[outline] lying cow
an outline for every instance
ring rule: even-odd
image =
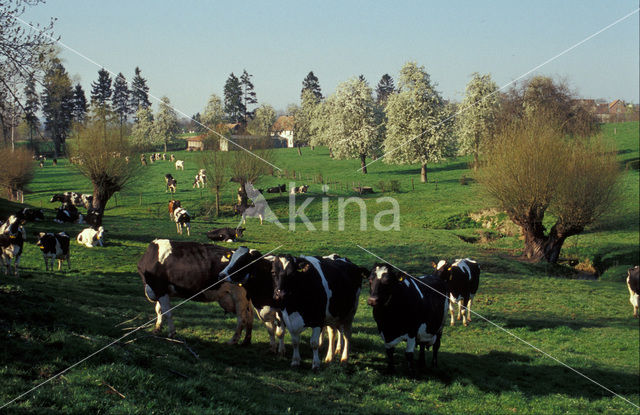
[[[170,338],[176,333],[172,318],[170,297],[190,298],[195,301],[208,302],[217,301],[226,312],[235,313],[238,319],[235,332],[229,343],[236,344],[245,329],[243,344],[250,344],[253,319],[251,304],[246,295],[245,289],[229,283],[217,284],[218,274],[227,264],[231,255],[231,250],[220,246],[191,242],[173,241],[165,239],[156,239],[148,245],[147,249],[138,262],[137,268],[143,282],[145,295],[149,301],[154,302],[157,316],[155,327],[156,333],[160,330],[164,319],[166,319]]]
[[[99,226],[97,230],[92,228],[87,228],[82,231],[77,235],[76,239],[78,243],[84,245],[89,248],[95,247],[99,245],[102,247],[104,238],[104,230],[103,226]]]
[[[59,223],[76,223],[80,224],[84,223],[83,216],[73,204],[69,203],[64,203],[61,207],[56,210],[56,217],[54,218],[54,222]]]
[[[308,185],[301,185],[303,186],[296,187],[292,187],[290,190],[290,194],[294,194],[299,193],[297,194],[302,194],[307,192],[309,187]]]
[[[442,279],[447,286],[449,294],[449,299],[450,325],[454,326],[454,304],[458,304],[458,310],[457,319],[460,320],[462,316],[463,325],[466,327],[471,320],[471,307],[474,297],[477,292],[479,285],[479,281],[480,269],[477,263],[469,258],[457,259],[451,266],[446,260],[441,260],[437,265],[432,263],[435,269],[435,275]]]
[[[286,184],[282,184],[282,185],[267,188],[266,191],[268,193],[281,193],[286,192]]]
[[[234,242],[237,238],[241,238],[246,228],[234,228],[227,227],[223,228],[214,229],[206,233],[206,235],[209,239],[213,241]]]
[[[40,221],[44,221],[44,214],[42,209],[22,208],[18,213],[23,217],[25,221],[34,222]]]
[[[432,366],[437,368],[437,355],[440,345],[448,301],[446,293],[446,285],[441,279],[434,276],[424,277],[417,279],[395,270],[387,264],[376,264],[369,275],[370,293],[367,302],[373,309],[373,315],[386,349],[388,368],[390,372],[394,372],[394,347],[402,340],[406,341],[405,354],[410,374],[414,371],[414,353],[416,346],[420,345],[419,366],[425,366],[425,349],[433,345]]]
[[[626,281],[630,296],[630,302],[633,307],[633,316],[638,318],[638,313],[640,293],[640,266],[635,266],[635,267],[628,269],[628,275]]]
[[[62,261],[66,260],[70,271],[70,256],[69,252],[70,242],[70,238],[66,233],[62,232],[56,234],[41,232],[35,235],[38,237],[36,244],[41,250],[44,258],[46,271],[49,271],[49,260],[51,263],[51,270],[54,270],[53,264],[54,260],[58,260],[58,270],[60,270]]]

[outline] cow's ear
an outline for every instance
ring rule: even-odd
[[[437,270],[437,264],[433,261],[431,261],[431,264],[433,268]]]
[[[229,253],[228,251],[225,255],[225,256],[227,259],[231,258],[231,257],[233,253],[231,250]]]

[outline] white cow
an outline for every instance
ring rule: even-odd
[[[94,247],[98,245],[103,246],[104,232],[103,226],[101,226],[96,230],[92,228],[87,228],[80,232],[77,236],[77,242],[84,245],[89,248]]]
[[[177,171],[179,169],[184,170],[184,161],[182,160],[176,160],[175,165]]]

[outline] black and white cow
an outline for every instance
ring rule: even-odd
[[[6,221],[0,224],[0,234],[4,234],[15,235],[18,233],[23,231],[22,226],[25,222],[25,219],[21,212],[9,216]]]
[[[456,259],[453,264],[449,264],[446,260],[442,260],[437,264],[432,264],[435,269],[435,275],[441,278],[446,283],[449,294],[449,311],[451,316],[450,325],[454,326],[454,304],[458,304],[458,310],[457,319],[460,320],[462,316],[463,325],[466,327],[471,320],[471,315],[470,311],[473,299],[479,287],[479,281],[480,269],[476,261],[466,258],[464,259]]]
[[[23,217],[25,221],[35,222],[44,220],[44,213],[42,209],[23,208],[17,213],[19,214]]]
[[[68,204],[73,203],[72,198],[72,193],[74,192],[67,192],[63,193],[60,193],[54,194],[50,200],[50,203],[56,202],[60,202],[63,204],[67,203]]]
[[[63,203],[61,207],[56,210],[56,217],[54,218],[54,222],[59,223],[76,223],[80,224],[84,223],[83,215],[79,213],[78,209],[74,205],[70,203]]]
[[[173,175],[168,173],[163,177],[165,178],[166,188],[165,192],[169,191],[174,194],[177,186],[177,180],[172,176]]]
[[[282,184],[282,185],[267,188],[266,191],[268,193],[281,193],[286,192],[286,184]]]
[[[87,214],[83,219],[86,224],[90,225],[93,229],[97,230],[101,225],[102,221],[102,213],[95,209],[91,208],[89,208]]]
[[[178,234],[182,235],[183,228],[186,228],[188,236],[190,236],[190,223],[191,217],[187,211],[187,210],[182,207],[177,207],[173,212],[173,219],[176,224]]]
[[[51,270],[54,270],[53,264],[56,259],[58,260],[58,270],[60,270],[62,261],[66,260],[68,265],[68,269],[70,269],[70,255],[69,251],[70,243],[70,238],[66,233],[62,232],[56,234],[41,232],[36,234],[38,238],[36,245],[41,249],[44,258],[46,271],[49,271],[49,260],[51,263]]]
[[[246,228],[234,228],[227,227],[223,228],[214,229],[206,233],[206,236],[213,241],[234,242],[237,238],[241,238]]]
[[[231,250],[220,246],[193,242],[173,241],[165,239],[156,239],[150,243],[136,266],[142,279],[145,294],[149,301],[154,302],[157,316],[155,331],[160,331],[164,319],[166,319],[170,337],[176,333],[171,314],[170,297],[192,298],[194,301],[209,302],[217,301],[225,311],[236,314],[237,322],[235,333],[229,343],[236,344],[245,329],[243,344],[250,344],[253,318],[250,302],[247,297],[245,289],[229,283],[217,284],[219,272],[226,266],[231,255]]]
[[[8,232],[0,234],[0,259],[3,266],[3,269],[7,275],[10,273],[11,263],[13,259],[14,276],[18,277],[18,268],[21,255],[23,251],[23,246],[26,239],[26,234],[24,228],[21,226],[17,226],[15,233]]]
[[[290,190],[290,194],[296,194],[296,193],[300,194],[307,193],[309,186],[307,185],[301,185],[303,186],[293,187]]]
[[[628,269],[628,275],[626,281],[630,296],[629,300],[633,307],[633,316],[638,318],[638,313],[640,293],[640,266],[636,266]]]
[[[200,169],[198,173],[195,176],[195,178],[193,184],[193,188],[197,187],[198,188],[202,187],[206,187],[207,179],[206,174],[206,170],[204,169]]]
[[[437,354],[440,347],[448,300],[446,293],[446,285],[441,279],[434,276],[422,277],[417,279],[397,271],[387,264],[376,264],[369,275],[370,293],[367,302],[373,309],[373,315],[385,346],[387,356],[388,370],[392,372],[394,368],[394,351],[395,345],[404,340],[406,344],[405,354],[410,372],[414,371],[414,353],[416,346],[420,345],[419,365],[424,367],[425,359],[425,349],[433,345],[432,366],[437,368]]]
[[[258,317],[266,326],[270,339],[270,348],[273,353],[284,355],[285,349],[284,343],[285,325],[282,315],[279,302],[274,299],[274,283],[272,275],[274,256],[263,257],[258,251],[249,249],[245,247],[240,247],[232,255],[229,263],[220,274],[220,278],[224,278],[233,283],[243,287],[247,291],[247,296],[252,303]]]

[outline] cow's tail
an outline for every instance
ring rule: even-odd
[[[151,287],[147,284],[145,284],[145,295],[150,302],[154,302],[158,301],[158,300],[157,296]]]

